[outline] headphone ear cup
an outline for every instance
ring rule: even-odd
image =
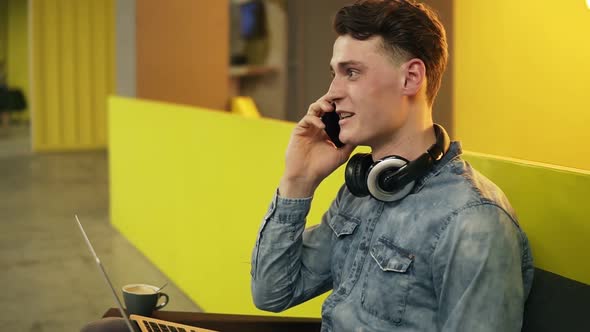
[[[369,169],[366,182],[368,190],[371,196],[380,201],[389,202],[397,201],[408,195],[414,187],[414,181],[410,181],[410,182],[400,186],[400,179],[407,174],[406,172],[409,161],[404,158],[397,156],[389,156],[374,163]],[[385,181],[386,177],[390,180]]]
[[[348,162],[345,171],[345,181],[348,189],[354,196],[361,197],[367,196],[369,192],[367,185],[367,178],[368,172],[371,167],[373,163],[371,154],[355,154]]]

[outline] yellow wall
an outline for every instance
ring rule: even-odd
[[[456,138],[462,140],[467,150],[590,170],[590,158],[586,146],[590,139],[590,131],[587,127],[590,122],[590,11],[583,0],[556,1],[520,0],[475,1],[471,0],[455,0],[454,16],[455,20],[454,76],[455,88],[454,94]]]
[[[22,90],[27,100],[30,101],[29,71],[28,54],[29,50],[28,31],[28,0],[7,0],[7,51],[6,55],[7,61],[7,83],[10,88],[17,88]],[[29,119],[29,113],[27,109],[23,112],[17,112],[14,116],[24,119]]]
[[[35,151],[69,150],[101,148],[106,147],[106,100],[108,95],[114,91],[114,32],[115,26],[113,0],[95,0],[91,1],[61,0],[46,1],[40,0],[32,0],[32,67],[33,93],[33,147]]]
[[[0,0],[0,71],[3,70],[2,66],[6,60],[7,42],[7,26],[8,28],[7,19],[7,10],[8,6],[7,4],[7,0]]]

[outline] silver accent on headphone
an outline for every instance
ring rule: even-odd
[[[385,170],[397,169],[399,171],[406,167],[408,163],[401,159],[396,157],[388,157],[377,162],[369,169],[367,177],[367,188],[372,197],[381,201],[390,202],[398,200],[406,196],[413,189],[415,181],[412,181],[400,189],[397,189],[393,192],[387,192],[380,187],[378,183],[380,174]]]

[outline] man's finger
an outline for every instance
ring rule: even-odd
[[[320,117],[308,114],[300,121],[299,125],[303,127],[308,128],[313,126],[319,129],[323,129],[325,128],[325,124],[323,122]]]
[[[334,111],[334,107],[333,107],[332,103],[325,99],[320,98],[309,106],[307,114],[312,116],[321,117],[324,113]]]
[[[320,105],[321,104],[315,103],[311,104],[308,110],[307,115],[309,115],[317,117],[321,117],[323,114],[324,113]]]

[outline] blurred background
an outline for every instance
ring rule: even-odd
[[[9,331],[75,331],[85,322],[98,318],[114,303],[76,229],[73,214],[78,212],[116,286],[141,280],[159,285],[170,279],[110,224],[110,204],[108,96],[115,96],[197,107],[240,116],[294,122],[304,115],[308,105],[325,93],[331,80],[329,65],[335,35],[330,25],[337,10],[350,0],[169,0],[0,0],[0,239],[0,285],[0,324]],[[447,30],[450,60],[433,112],[435,121],[441,124],[470,151],[554,166],[589,174],[590,157],[585,146],[590,139],[586,126],[590,121],[590,11],[588,1],[508,0],[486,1],[456,0],[424,0],[438,12]],[[166,288],[173,299],[167,309],[195,311],[202,307],[173,282]],[[159,118],[163,125],[169,120],[164,112]]]

